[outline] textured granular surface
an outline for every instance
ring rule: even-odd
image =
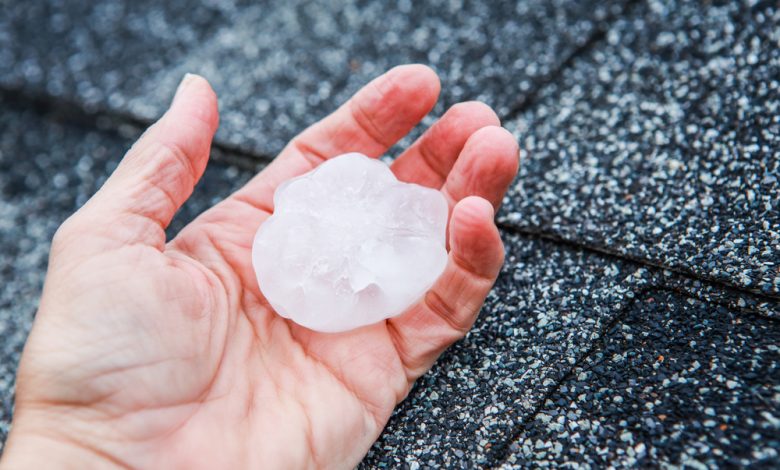
[[[619,19],[601,44],[579,58],[539,95],[538,102],[507,126],[515,131],[528,158],[501,218],[506,223],[525,230],[545,232],[604,250],[769,295],[780,297],[780,157],[780,47],[780,9],[774,3],[730,2],[703,7],[699,2],[653,1],[634,9],[632,16]]]
[[[166,2],[103,0],[81,4],[48,0],[41,2],[17,2],[0,15],[0,84],[65,98],[87,106],[128,114],[148,121],[162,113],[184,72],[195,72],[209,78],[221,98],[220,141],[265,155],[275,155],[291,137],[335,108],[368,80],[395,65],[412,62],[431,64],[441,75],[444,95],[438,110],[463,99],[481,99],[496,107],[502,115],[522,103],[579,48],[607,25],[607,20],[620,13],[626,1],[525,0],[518,2],[481,2],[438,0],[429,2],[341,1],[337,7],[330,1],[275,0],[254,5],[249,2],[172,1]]]
[[[66,100],[91,109],[104,107],[119,111],[126,110],[129,98],[137,95],[141,89],[157,72],[183,60],[184,55],[215,34],[220,28],[232,22],[231,9],[217,6],[214,2],[191,2],[184,0],[158,2],[146,0],[132,1],[66,2],[49,0],[37,2],[7,2],[0,14],[0,81],[6,89],[16,89]]]
[[[776,463],[780,452],[780,413],[776,404],[780,388],[780,345],[780,324],[764,318],[741,314],[663,290],[650,290],[636,300],[621,320],[610,329],[595,350],[579,363],[545,400],[538,412],[521,430],[506,463],[526,465],[550,465],[567,462],[602,468],[609,466],[689,466],[693,467],[742,466]]]
[[[443,98],[434,115],[460,99],[481,99],[496,107],[522,146],[523,167],[498,216],[508,258],[472,332],[445,354],[399,406],[361,468],[581,466],[587,468],[653,466],[721,467],[780,466],[780,209],[780,10],[774,2],[658,0],[630,1],[408,2],[344,1],[334,10],[331,2],[129,2],[105,0],[85,5],[47,0],[6,5],[0,15],[0,337],[0,444],[10,424],[15,369],[40,296],[51,236],[62,221],[94,193],[147,122],[163,112],[183,72],[200,72],[212,80],[220,96],[222,123],[207,173],[169,228],[170,237],[195,216],[246,182],[296,132],[330,111],[369,78],[398,63],[417,61],[432,64],[443,78]]]

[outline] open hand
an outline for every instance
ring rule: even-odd
[[[11,468],[37,468],[42,463],[76,467],[233,468],[346,468],[356,465],[378,437],[393,410],[444,349],[468,332],[503,263],[503,247],[492,217],[518,168],[518,145],[486,105],[475,102],[456,104],[391,165],[398,179],[440,189],[450,205],[449,260],[444,273],[423,299],[399,317],[338,335],[313,332],[275,314],[260,292],[250,261],[254,233],[273,211],[272,195],[279,183],[308,171],[329,157],[355,151],[377,158],[408,132],[432,109],[441,87],[436,76],[427,66],[400,66],[371,82],[342,107],[292,140],[275,160],[244,187],[201,215],[167,244],[164,231],[177,209],[186,201],[205,168],[218,119],[216,95],[204,79],[190,75],[184,79],[168,112],[141,137],[98,193],[58,230],[52,245],[49,269],[40,307],[19,367],[14,424],[2,463]]]

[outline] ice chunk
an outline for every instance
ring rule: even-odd
[[[326,332],[344,331],[377,322],[401,313],[421,297],[441,274],[447,261],[445,238],[448,213],[447,203],[439,191],[398,181],[386,164],[358,153],[349,153],[328,160],[310,172],[279,185],[274,196],[274,214],[261,225],[254,239],[252,260],[261,291],[278,314],[310,329]]]

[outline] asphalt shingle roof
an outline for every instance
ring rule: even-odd
[[[602,468],[608,466],[645,466],[684,465],[701,468],[748,466],[758,461],[775,462],[780,458],[780,434],[777,427],[780,418],[776,404],[780,384],[767,385],[766,377],[775,375],[780,355],[780,330],[774,322],[765,318],[739,313],[666,290],[652,289],[635,299],[620,321],[612,326],[596,349],[575,367],[553,392],[546,397],[537,414],[523,426],[505,463],[509,465],[532,465],[571,462]]]
[[[530,466],[578,463],[591,467],[643,465],[778,466],[780,443],[780,209],[780,9],[773,2],[660,0],[613,2],[433,2],[422,8],[405,1],[392,8],[379,1],[346,2],[335,12],[322,3],[271,2],[263,8],[238,2],[127,2],[104,0],[90,7],[50,0],[9,5],[0,16],[0,321],[0,444],[8,431],[16,364],[33,316],[44,275],[49,241],[56,227],[98,188],[146,123],[162,112],[184,71],[202,72],[214,83],[221,98],[222,123],[213,160],[193,196],[173,221],[170,234],[248,179],[297,131],[325,114],[370,77],[398,62],[431,62],[443,77],[444,98],[434,115],[456,100],[481,98],[496,107],[520,141],[525,161],[499,217],[508,259],[472,333],[447,352],[401,404],[361,467],[432,466]]]
[[[538,86],[563,65],[567,59],[621,11],[626,1],[529,0],[518,2],[473,2],[442,0],[427,2],[343,1],[337,5],[327,1],[276,0],[255,5],[251,2],[127,1],[115,0],[79,5],[50,1],[9,4],[0,22],[0,78],[0,84],[64,98],[94,109],[105,109],[149,121],[162,113],[184,72],[194,72],[209,77],[221,100],[221,124],[217,137],[221,142],[271,157],[300,130],[329,113],[368,80],[396,64],[421,61],[434,67],[441,75],[444,95],[437,112],[462,99],[481,99],[496,107],[502,116],[526,100]]]
[[[507,224],[529,231],[539,231],[652,264],[689,273],[776,298],[780,297],[780,162],[780,52],[780,8],[771,2],[722,2],[703,6],[700,2],[654,1],[636,6],[609,29],[604,40],[580,56],[539,94],[536,102],[507,126],[517,133],[527,158],[501,218]]]

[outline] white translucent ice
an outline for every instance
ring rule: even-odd
[[[339,332],[378,322],[401,313],[422,297],[443,271],[447,260],[445,240],[448,211],[447,204],[440,192],[417,185],[399,182],[386,164],[358,153],[350,153],[330,159],[311,172],[290,180],[279,186],[274,195],[274,214],[261,225],[254,239],[252,258],[260,289],[277,313],[313,330],[328,332]]]

